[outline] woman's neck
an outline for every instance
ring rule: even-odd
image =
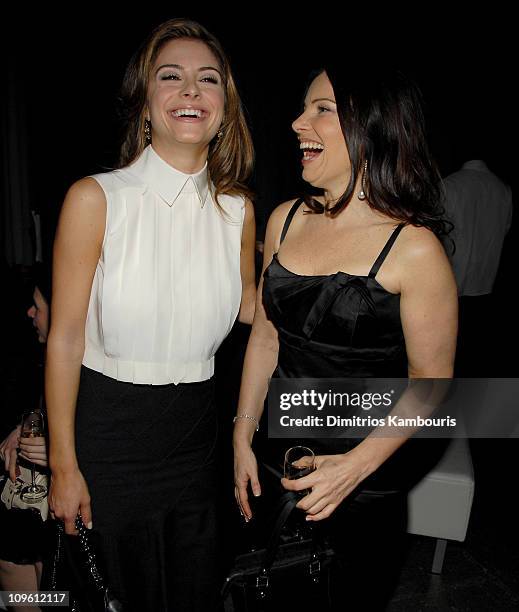
[[[155,141],[152,144],[154,151],[165,161],[175,169],[187,174],[194,174],[200,171],[206,163],[208,154],[208,147],[201,148],[196,145],[181,145],[177,144],[173,145]]]

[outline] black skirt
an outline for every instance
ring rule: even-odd
[[[217,593],[216,564],[216,468],[215,461],[217,430],[213,380],[175,385],[138,385],[118,381],[82,367],[76,414],[76,449],[80,469],[88,484],[92,507],[94,535],[110,585],[130,610],[210,610]]]

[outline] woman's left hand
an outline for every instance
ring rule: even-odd
[[[280,481],[285,489],[293,491],[300,491],[311,488],[311,493],[302,498],[297,507],[306,512],[308,521],[318,521],[329,517],[342,501],[371,473],[365,461],[358,456],[352,451],[345,454],[315,456],[316,469],[310,474],[299,479],[289,480],[284,478]]]

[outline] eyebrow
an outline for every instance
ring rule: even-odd
[[[177,64],[163,64],[157,68],[155,73],[157,74],[161,69],[166,68],[174,68],[182,70],[185,70],[184,66]],[[220,70],[213,66],[205,66],[198,68],[198,72],[204,71],[207,70],[212,70],[216,72],[222,77]]]
[[[333,100],[328,98],[318,98],[311,101],[312,104],[316,103],[320,101],[326,101],[330,102],[334,104],[336,104],[337,103]]]

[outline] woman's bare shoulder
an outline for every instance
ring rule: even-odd
[[[423,261],[430,257],[446,256],[443,246],[438,238],[433,231],[425,227],[419,227],[409,224],[402,229],[401,234],[397,242],[399,255],[410,261]]]
[[[297,201],[297,197],[293,199],[286,201],[278,205],[272,212],[268,221],[266,233],[266,239],[269,238],[276,244],[276,250],[279,245],[280,234],[288,214],[293,205]]]
[[[85,177],[72,184],[68,190],[64,200],[61,212],[62,217],[73,217],[83,219],[92,222],[104,223],[106,218],[106,209],[107,203],[104,190],[96,180],[90,177]]]
[[[104,191],[97,181],[89,176],[79,180],[72,184],[67,193],[61,211],[57,237],[67,235],[70,239],[77,240],[84,234],[94,238],[96,242],[102,242],[106,221],[106,199]]]
[[[290,210],[294,204],[299,198],[295,198],[284,202],[278,205],[272,212],[269,221],[269,223],[271,219],[274,223],[284,222]]]
[[[84,177],[71,185],[67,192],[65,201],[72,200],[79,203],[84,202],[88,202],[92,205],[103,205],[106,203],[106,199],[104,191],[100,184],[93,177]]]

